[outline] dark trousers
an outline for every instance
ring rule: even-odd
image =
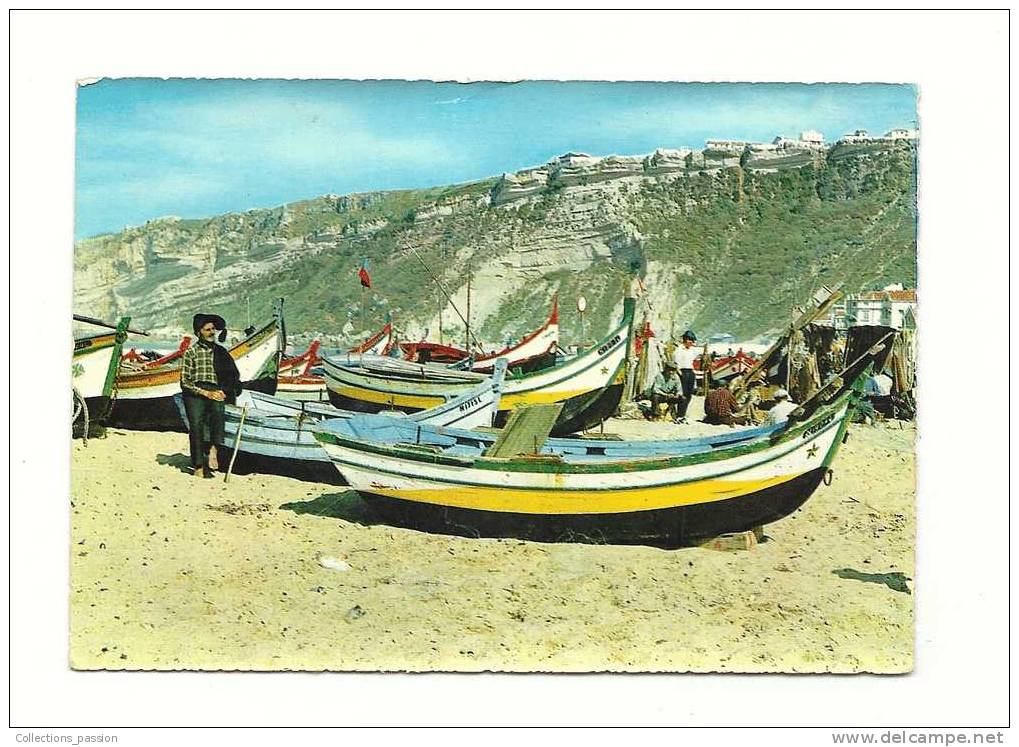
[[[684,368],[679,371],[683,396],[681,400],[678,404],[678,417],[685,417],[691,399],[696,386],[695,375],[693,369]]]
[[[222,444],[224,440],[224,426],[225,410],[224,403],[208,399],[186,391],[182,395],[189,426],[189,438],[191,465],[196,468],[207,466],[209,452],[212,445]],[[208,389],[215,389],[215,385],[209,385]]]
[[[661,393],[652,391],[651,395],[652,411],[651,419],[658,418],[661,414],[659,405],[664,403],[669,405],[668,410],[670,418],[677,417],[676,413],[681,405],[683,398],[679,395]]]

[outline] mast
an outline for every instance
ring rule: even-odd
[[[468,358],[472,358],[472,349],[470,343],[470,330],[471,308],[471,288],[472,268],[470,263],[468,263],[467,274],[466,303],[466,319],[465,348],[468,354]]]
[[[465,324],[469,331],[469,325],[464,315],[457,306],[449,292],[429,266],[419,254],[414,247],[408,246],[409,251],[413,254],[428,274],[433,278],[449,304],[457,315]]]
[[[438,307],[438,337],[440,345],[444,344],[443,333],[443,315],[444,301],[441,293],[437,293]],[[437,278],[435,281],[436,289],[440,290]]]

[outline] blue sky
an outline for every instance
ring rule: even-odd
[[[916,124],[916,95],[913,86],[876,84],[724,84],[541,82],[467,84],[391,81],[174,80],[110,79],[78,88],[75,238],[110,232],[160,216],[200,217],[280,204],[326,194],[423,187],[470,181],[538,164],[570,149],[596,155],[648,153],[658,147],[702,147],[706,138],[770,140],[778,134],[795,135],[806,128],[821,131],[829,141],[858,127],[874,132]]]

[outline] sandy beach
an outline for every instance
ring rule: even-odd
[[[835,462],[833,485],[821,487],[799,512],[765,528],[766,540],[747,551],[542,543],[436,535],[382,525],[356,494],[341,487],[267,474],[242,474],[206,481],[185,473],[187,434],[110,430],[105,438],[72,443],[70,661],[75,669],[214,670],[904,672],[913,667],[914,425],[895,422],[856,426]],[[639,423],[614,419],[605,432],[688,433],[706,428]]]

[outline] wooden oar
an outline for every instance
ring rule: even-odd
[[[232,471],[239,447],[242,435],[242,431],[246,416],[248,405],[246,404],[242,406],[242,411],[241,416],[235,436],[235,445],[227,471],[224,477],[224,482],[227,482]]]

